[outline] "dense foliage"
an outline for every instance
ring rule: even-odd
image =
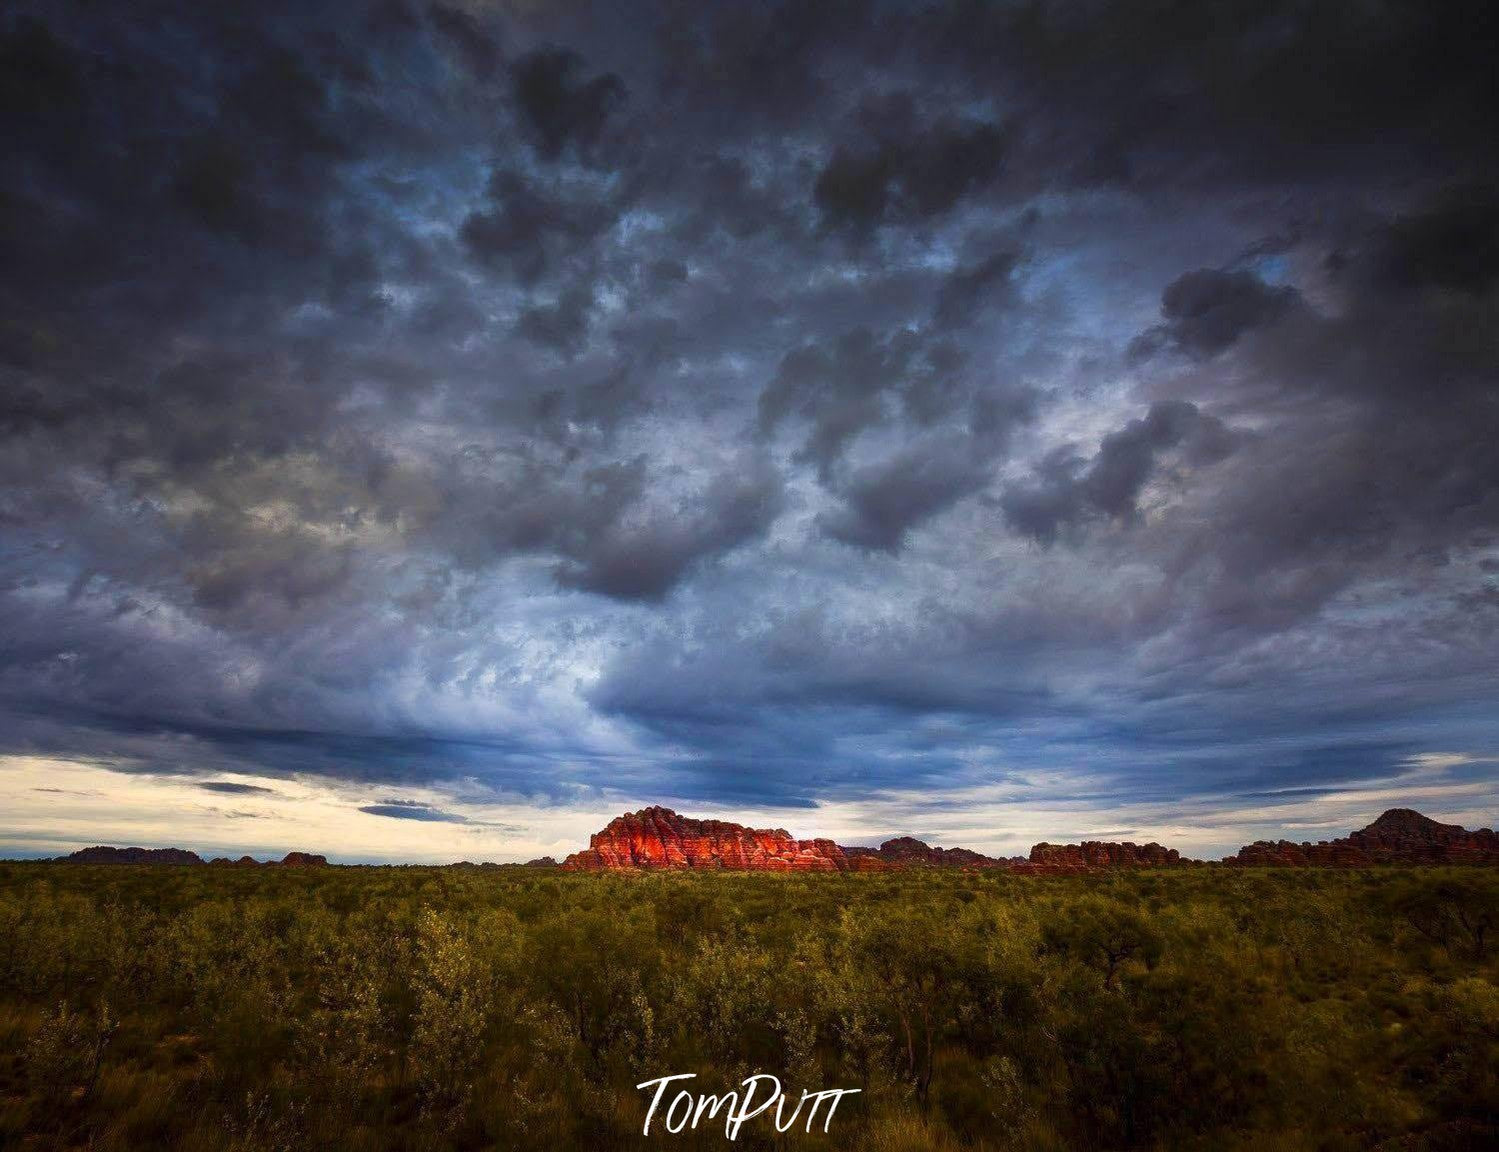
[[[1499,1105],[1499,870],[1237,871],[1217,867],[1060,878],[927,871],[865,876],[563,874],[505,869],[242,869],[110,867],[0,863],[0,1145],[26,1148],[405,1149],[638,1147],[648,1096],[633,1085],[665,1073],[698,1072],[701,1090],[722,1091],[753,1071],[775,1072],[790,1089],[857,1086],[824,1136],[747,1123],[737,1144],[907,1150],[956,1148],[1427,1149],[1497,1146]],[[723,1127],[703,1124],[696,1135],[651,1134],[650,1146],[723,1147]]]

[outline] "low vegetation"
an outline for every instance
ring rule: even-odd
[[[723,1125],[641,1137],[649,1095],[633,1085],[666,1074],[696,1072],[698,1091],[725,1091],[753,1072],[775,1073],[790,1091],[853,1086],[824,1135],[746,1123],[736,1146],[871,1149],[1455,1149],[1499,1146],[1499,870],[1233,870],[1212,867],[1054,878],[926,870],[884,875],[570,874],[503,869],[204,869],[0,863],[0,1146],[41,1149],[587,1149],[725,1146]]]

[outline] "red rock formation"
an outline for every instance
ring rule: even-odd
[[[327,866],[328,862],[325,856],[321,855],[295,851],[289,853],[279,862],[281,866],[294,867],[318,867]]]
[[[1354,847],[1368,854],[1376,863],[1397,862],[1499,864],[1499,835],[1487,828],[1470,832],[1459,825],[1440,824],[1411,809],[1393,809],[1385,812],[1371,825],[1350,835],[1348,839]]]
[[[1225,858],[1225,864],[1244,867],[1364,867],[1376,864],[1444,864],[1499,865],[1499,835],[1488,829],[1469,831],[1457,825],[1440,824],[1411,809],[1390,809],[1365,828],[1338,840],[1318,842],[1260,841],[1242,848],[1236,855]]]
[[[199,865],[205,863],[196,853],[176,848],[149,849],[138,847],[123,848],[103,846],[96,846],[77,851],[59,859],[64,862],[94,864],[144,864]]]
[[[1032,847],[1029,858],[1029,865],[1060,871],[1082,871],[1097,868],[1161,867],[1179,864],[1181,860],[1180,853],[1153,842],[1142,845],[1126,842],[1121,843],[1086,841],[1075,845],[1054,845],[1043,842]]]
[[[725,821],[689,819],[663,807],[652,807],[616,818],[602,831],[590,837],[590,848],[569,856],[560,867],[569,871],[638,868],[845,872],[937,867],[954,868],[1009,868],[1038,873],[1082,872],[1097,868],[1155,866],[1179,863],[1179,853],[1153,843],[1145,846],[1092,843],[1068,846],[1036,845],[1029,860],[993,858],[965,848],[936,848],[909,836],[888,840],[878,848],[842,847],[827,839],[797,840],[784,830],[760,830]]]
[[[972,850],[959,847],[947,849],[931,846],[915,838],[907,836],[884,841],[877,850],[862,849],[858,850],[844,849],[845,854],[855,851],[872,853],[886,867],[945,867],[978,868],[1007,867],[1013,862],[987,856]]]
[[[1373,863],[1368,856],[1345,840],[1313,844],[1308,842],[1299,843],[1283,840],[1278,842],[1260,841],[1243,847],[1236,855],[1225,858],[1224,863],[1233,866],[1260,867],[1364,867]]]
[[[882,858],[878,849],[861,846],[843,846],[842,851],[849,871],[864,872],[876,872],[889,870],[893,864]]]
[[[136,847],[122,848],[98,846],[78,851],[59,860],[73,863],[202,865],[206,862],[194,852],[175,848],[149,849]],[[279,862],[279,866],[298,867],[320,867],[329,864],[325,856],[301,852],[290,852]],[[225,857],[214,858],[211,864],[220,867],[258,867],[263,865],[252,857],[246,855],[232,861]],[[277,865],[273,860],[264,866]]]
[[[842,849],[830,839],[796,840],[786,831],[753,829],[731,822],[685,818],[667,808],[654,806],[616,818],[604,830],[591,836],[589,849],[570,855],[560,867],[567,870],[587,870],[628,868],[765,870],[770,871],[845,871],[851,866]]]

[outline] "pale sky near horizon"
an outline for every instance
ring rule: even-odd
[[[0,809],[8,813],[0,837],[0,857],[56,856],[94,845],[189,848],[203,856],[278,858],[290,851],[317,851],[337,863],[522,862],[548,854],[559,859],[586,846],[589,836],[632,803],[621,796],[615,809],[592,804],[539,806],[523,797],[477,803],[462,790],[341,784],[321,778],[130,775],[89,764],[24,757],[0,757]],[[1317,841],[1346,835],[1390,807],[1413,806],[1436,819],[1473,828],[1492,821],[1487,780],[1455,778],[1453,770],[1472,766],[1462,755],[1435,754],[1414,758],[1389,779],[1354,782],[1289,811],[1282,802],[1238,807],[1213,797],[1170,807],[1124,803],[1101,808],[1065,798],[1069,785],[1087,786],[1082,779],[1057,779],[973,790],[957,795],[891,791],[795,811],[702,805],[678,808],[682,815],[733,820],[755,827],[784,827],[798,838],[828,837],[845,844],[875,845],[892,836],[914,834],[942,847],[966,847],[1001,856],[1025,855],[1037,841],[1072,842],[1091,839],[1163,842],[1193,858],[1216,859],[1262,837]]]

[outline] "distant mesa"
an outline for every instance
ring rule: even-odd
[[[1244,867],[1363,867],[1380,864],[1428,865],[1499,865],[1499,835],[1487,828],[1469,831],[1459,825],[1441,824],[1411,809],[1399,808],[1386,811],[1370,825],[1344,838],[1320,842],[1260,841],[1242,848],[1236,855],[1225,858],[1225,865]]]
[[[60,862],[95,864],[205,865],[205,861],[196,852],[175,848],[150,849],[137,847],[122,848],[103,846],[96,846],[77,851],[67,856],[58,858]],[[329,865],[325,856],[301,852],[290,852],[280,861],[269,861],[262,863],[247,855],[236,860],[220,857],[211,862],[213,866],[228,867],[321,867]]]
[[[784,830],[753,829],[736,823],[683,817],[668,808],[654,806],[618,817],[590,838],[589,849],[569,855],[561,866],[564,870],[582,871],[642,868],[663,869],[723,869],[757,871],[844,871],[859,867],[831,840],[797,840]]]
[[[501,870],[509,871],[526,869],[539,870],[555,869],[559,866],[557,862],[551,855],[522,862],[513,862],[501,863],[490,861],[486,861],[476,864],[469,861],[461,861],[445,867],[460,869]]]
[[[1019,862],[1019,858],[1013,859],[991,857],[969,849],[935,847],[913,837],[904,836],[885,841],[877,849],[854,847],[843,847],[844,854],[856,860],[876,862],[885,868],[999,868],[1010,867]]]
[[[1179,851],[1153,842],[1145,844],[1086,841],[1080,844],[1056,845],[1043,842],[1032,847],[1028,861],[1016,867],[1020,870],[1030,872],[1071,873],[1116,868],[1167,867],[1184,863]]]
[[[287,854],[280,862],[280,866],[291,867],[320,867],[327,866],[328,862],[324,855],[295,851]]]
[[[62,859],[68,862],[88,864],[149,864],[172,865],[200,865],[205,862],[194,852],[176,848],[164,848],[150,849],[138,847],[123,847],[95,846],[77,851]]]

